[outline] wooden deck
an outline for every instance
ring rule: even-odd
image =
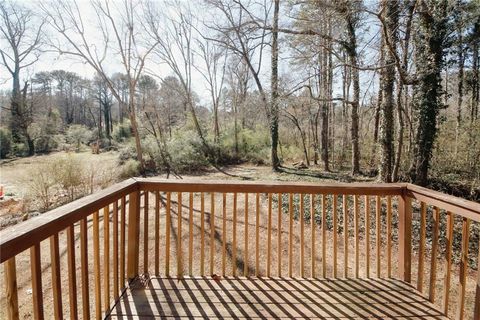
[[[156,278],[137,280],[127,289],[112,310],[110,319],[188,318],[231,319],[258,318],[262,319],[283,318],[318,318],[343,319],[347,318],[406,319],[448,319],[415,290],[404,282],[390,279],[347,279],[303,279],[281,278],[224,278],[217,280],[210,278],[186,277],[180,280],[173,278]]]

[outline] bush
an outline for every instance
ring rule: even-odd
[[[54,161],[55,170],[54,171],[55,180],[67,193],[70,201],[73,201],[74,199],[87,193],[86,182],[86,171],[85,166],[81,160],[77,157],[71,155],[67,155]]]
[[[24,157],[28,155],[28,147],[23,143],[15,143],[17,144],[13,144],[12,152],[15,156]]]
[[[12,137],[10,131],[6,129],[0,128],[0,159],[4,159],[10,154],[12,147]]]
[[[132,159],[128,159],[122,166],[120,170],[119,177],[122,179],[126,179],[137,176],[140,174],[140,163],[136,160]]]
[[[55,172],[55,167],[53,162],[45,164],[32,167],[29,171],[29,193],[32,199],[36,199],[40,202],[41,210],[48,211],[53,202],[54,188],[56,184],[54,172]]]
[[[74,145],[76,152],[79,152],[82,145],[87,145],[88,143],[92,138],[92,133],[90,129],[85,126],[81,125],[72,125],[67,129],[66,133],[66,137],[67,143]]]
[[[171,166],[177,173],[188,172],[194,172],[205,169],[208,165],[208,161],[205,155],[202,144],[196,133],[191,131],[184,132],[175,134],[172,140],[167,143],[167,147],[171,157]]]
[[[112,138],[117,142],[122,142],[126,140],[132,136],[132,131],[131,126],[129,121],[126,120],[122,123],[120,123],[114,126],[112,134]]]

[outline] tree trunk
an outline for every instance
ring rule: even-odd
[[[272,34],[271,71],[271,97],[270,120],[271,142],[271,155],[272,167],[274,170],[278,170],[280,166],[280,161],[278,155],[278,141],[279,137],[278,132],[278,66],[278,27],[280,0],[275,0],[274,6],[274,10]]]

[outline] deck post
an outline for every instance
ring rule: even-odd
[[[135,191],[129,194],[128,225],[128,235],[127,272],[127,276],[129,280],[134,278],[138,275],[139,267],[139,244],[140,226],[139,222],[140,218],[140,196],[139,191]]]
[[[400,279],[406,282],[411,283],[411,261],[412,247],[411,243],[412,225],[412,199],[405,194],[398,197],[398,206],[399,228],[399,253],[398,257],[399,269],[399,275]]]
[[[16,266],[16,262],[14,256],[5,262],[4,267],[5,281],[5,285],[6,293],[5,291],[6,303],[6,313],[7,319],[15,320],[19,319],[19,311],[18,298],[17,287]]]

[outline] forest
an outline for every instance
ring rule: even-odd
[[[94,153],[115,150],[125,177],[163,174],[176,177],[212,167],[228,174],[228,165],[247,163],[270,166],[278,172],[289,166],[373,177],[384,182],[409,181],[422,186],[460,182],[474,199],[480,187],[480,83],[480,4],[474,0],[393,0],[371,1],[290,0],[118,1],[93,0],[89,2],[60,0],[35,2],[2,0],[0,4],[0,102],[1,106],[0,155],[2,159],[27,157],[59,151],[76,152],[87,149]]]

